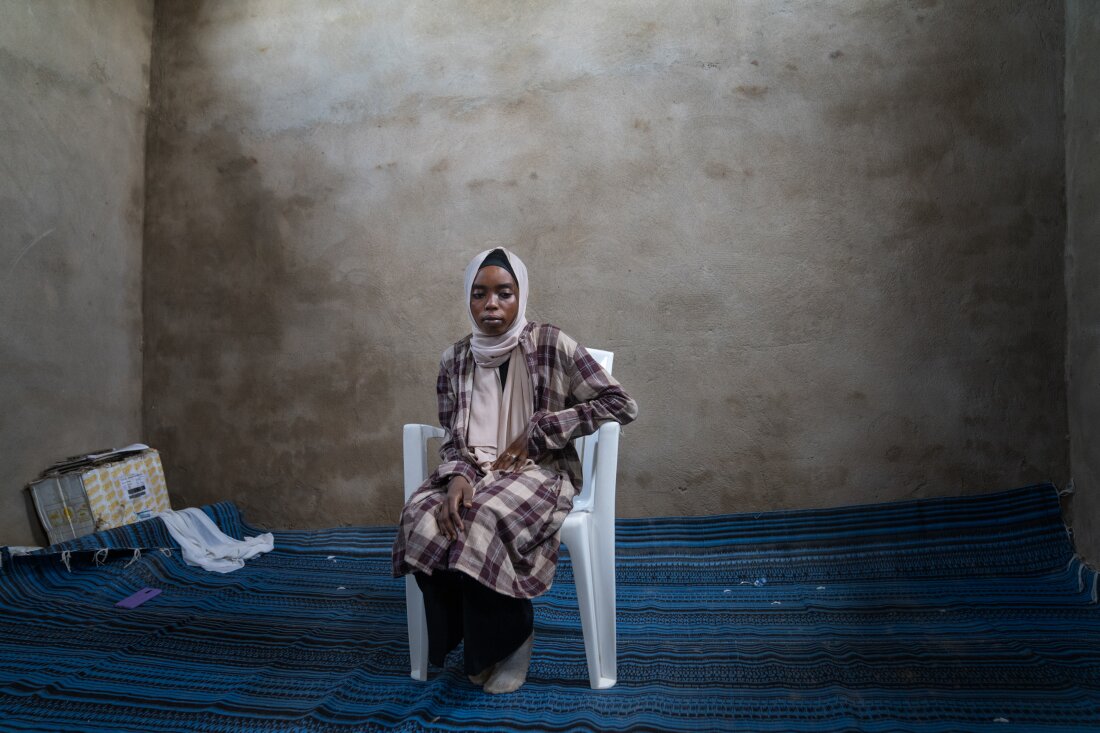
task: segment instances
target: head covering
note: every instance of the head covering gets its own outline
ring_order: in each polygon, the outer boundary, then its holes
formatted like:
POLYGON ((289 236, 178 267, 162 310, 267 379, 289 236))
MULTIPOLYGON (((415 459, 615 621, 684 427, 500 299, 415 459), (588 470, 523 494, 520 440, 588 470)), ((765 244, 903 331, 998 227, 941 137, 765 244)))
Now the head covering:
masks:
POLYGON ((472 259, 465 270, 464 283, 464 306, 472 328, 471 346, 475 362, 478 366, 496 367, 505 361, 518 343, 520 334, 527 324, 525 313, 529 293, 527 271, 525 266, 518 256, 503 248, 496 248, 481 252, 472 259), (495 336, 484 333, 474 318, 469 304, 473 281, 489 255, 498 249, 505 255, 510 266, 508 269, 516 282, 519 300, 516 318, 509 329, 503 334, 495 336))
POLYGON ((496 248, 489 253, 482 261, 478 268, 478 271, 490 266, 497 266, 502 268, 509 272, 515 280, 516 275, 508 259, 504 249, 500 248, 496 248))

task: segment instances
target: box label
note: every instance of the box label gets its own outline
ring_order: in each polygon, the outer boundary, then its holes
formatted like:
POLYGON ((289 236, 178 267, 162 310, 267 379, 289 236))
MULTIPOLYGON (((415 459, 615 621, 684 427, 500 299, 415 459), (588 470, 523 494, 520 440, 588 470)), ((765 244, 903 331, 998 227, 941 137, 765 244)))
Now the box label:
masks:
POLYGON ((146 497, 148 493, 148 481, 145 472, 137 472, 121 477, 120 482, 120 487, 131 504, 146 497))

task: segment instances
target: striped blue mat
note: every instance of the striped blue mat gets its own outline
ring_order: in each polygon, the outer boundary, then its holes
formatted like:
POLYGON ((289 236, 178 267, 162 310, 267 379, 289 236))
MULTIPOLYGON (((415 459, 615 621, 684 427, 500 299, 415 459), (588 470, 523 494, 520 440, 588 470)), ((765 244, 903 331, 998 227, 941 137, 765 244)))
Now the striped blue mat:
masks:
MULTIPOLYGON (((1042 485, 982 496, 820 510, 618 522, 619 684, 608 691, 589 690, 569 560, 564 557, 553 589, 536 602, 536 647, 528 683, 515 695, 487 696, 464 679, 458 657, 423 684, 409 679, 402 581, 389 578, 392 527, 276 532, 276 550, 225 576, 184 566, 173 543, 157 519, 64 545, 73 554, 12 557, 4 551, 0 579, 0 729, 14 731, 349 731, 353 730, 724 731, 1060 731, 1100 729, 1100 617, 1096 574, 1075 558, 1063 524, 1054 486, 1042 485), (134 611, 114 608, 116 602, 147 585, 164 593, 134 611)), ((229 535, 255 534, 231 503, 205 508, 229 535)))

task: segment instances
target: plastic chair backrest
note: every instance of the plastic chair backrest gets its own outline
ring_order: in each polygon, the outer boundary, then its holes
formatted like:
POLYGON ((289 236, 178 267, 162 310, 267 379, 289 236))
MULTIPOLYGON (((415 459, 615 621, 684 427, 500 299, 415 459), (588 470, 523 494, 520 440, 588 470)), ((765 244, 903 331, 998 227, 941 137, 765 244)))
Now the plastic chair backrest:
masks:
MULTIPOLYGON (((595 458, 598 433, 574 440, 574 445, 582 464, 582 488, 580 493, 575 497, 573 511, 591 511, 596 488, 595 483, 595 458)), ((612 370, 614 356, 613 352, 595 349, 587 349, 588 353, 610 374, 612 370)))

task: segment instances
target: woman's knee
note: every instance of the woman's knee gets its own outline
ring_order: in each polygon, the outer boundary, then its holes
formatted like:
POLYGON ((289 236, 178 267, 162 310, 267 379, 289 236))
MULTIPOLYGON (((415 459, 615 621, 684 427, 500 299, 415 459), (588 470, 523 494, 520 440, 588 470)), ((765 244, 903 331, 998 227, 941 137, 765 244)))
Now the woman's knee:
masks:
POLYGON ((440 502, 436 495, 430 494, 420 497, 413 496, 410 501, 406 502, 402 508, 400 522, 402 525, 413 524, 419 524, 426 516, 430 517, 434 517, 436 508, 440 502))
POLYGON ((471 506, 465 507, 462 513, 463 522, 468 526, 481 526, 491 530, 497 526, 500 514, 490 496, 479 501, 476 493, 471 506))

